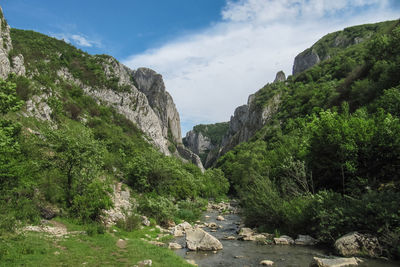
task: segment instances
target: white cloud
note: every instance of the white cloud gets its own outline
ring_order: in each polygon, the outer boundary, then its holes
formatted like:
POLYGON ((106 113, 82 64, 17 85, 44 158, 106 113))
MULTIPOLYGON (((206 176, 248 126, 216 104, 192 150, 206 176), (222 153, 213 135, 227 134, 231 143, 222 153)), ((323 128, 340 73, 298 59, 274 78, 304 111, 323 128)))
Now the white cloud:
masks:
POLYGON ((88 37, 81 34, 61 33, 54 33, 50 35, 58 39, 63 40, 66 42, 82 47, 91 47, 95 46, 97 47, 101 47, 101 42, 96 40, 90 40, 88 37))
POLYGON ((184 133, 187 129, 188 125, 223 121, 228 121, 237 106, 246 103, 248 95, 254 93, 265 84, 272 81, 277 71, 283 70, 290 75, 294 57, 327 33, 352 25, 398 18, 398 11, 390 9, 388 0, 244 0, 234 1, 228 0, 226 6, 221 12, 221 21, 198 33, 182 36, 155 49, 149 50, 142 54, 130 56, 123 62, 132 68, 144 66, 152 68, 163 75, 168 90, 172 95, 180 113, 184 133))

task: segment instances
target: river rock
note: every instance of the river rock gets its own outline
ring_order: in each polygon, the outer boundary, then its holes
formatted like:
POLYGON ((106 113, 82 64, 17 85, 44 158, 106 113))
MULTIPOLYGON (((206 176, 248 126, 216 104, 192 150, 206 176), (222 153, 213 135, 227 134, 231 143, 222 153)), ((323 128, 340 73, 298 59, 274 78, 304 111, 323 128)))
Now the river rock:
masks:
POLYGON ((177 243, 171 243, 173 242, 169 243, 169 244, 168 248, 171 249, 175 250, 176 249, 180 249, 183 247, 181 245, 177 243))
POLYGON ((218 226, 216 223, 212 222, 207 225, 209 228, 215 229, 219 227, 218 226))
POLYGON ((274 241, 276 245, 292 245, 294 244, 294 240, 290 237, 285 235, 283 235, 278 238, 274 238, 274 241))
POLYGON ((245 227, 240 229, 238 234, 241 236, 250 236, 254 234, 254 232, 251 228, 247 228, 245 227))
POLYGON ((353 232, 345 235, 340 238, 336 241, 334 245, 335 249, 339 255, 344 256, 348 256, 367 255, 370 257, 379 257, 382 253, 382 249, 377 238, 371 235, 361 234, 357 232, 353 232))
POLYGON ((222 239, 227 240, 236 240, 236 237, 232 236, 226 236, 222 239))
POLYGON ((266 240, 266 236, 265 236, 262 234, 255 234, 257 235, 244 236, 242 239, 245 241, 264 241, 266 240))
POLYGON ((298 245, 302 245, 311 246, 317 244, 318 241, 312 237, 308 235, 298 235, 297 239, 295 240, 295 244, 298 245))
POLYGON ((312 267, 333 267, 352 266, 358 266, 359 263, 362 262, 361 260, 353 257, 351 258, 341 258, 337 257, 333 258, 324 258, 314 257, 312 262, 311 262, 309 266, 312 267))
POLYGON ((187 222, 182 222, 184 223, 179 224, 172 228, 171 233, 172 235, 176 237, 180 237, 183 236, 186 231, 186 230, 194 228, 187 222))
POLYGON ((215 219, 219 221, 223 221, 226 219, 222 216, 220 215, 215 219))
POLYGON ((203 230, 199 228, 194 228, 196 229, 190 229, 186 230, 186 243, 189 250, 203 250, 207 251, 214 250, 219 250, 223 249, 223 247, 220 241, 208 233, 203 230))
POLYGON ((273 266, 274 264, 274 262, 270 260, 264 260, 260 262, 260 265, 269 266, 273 266))

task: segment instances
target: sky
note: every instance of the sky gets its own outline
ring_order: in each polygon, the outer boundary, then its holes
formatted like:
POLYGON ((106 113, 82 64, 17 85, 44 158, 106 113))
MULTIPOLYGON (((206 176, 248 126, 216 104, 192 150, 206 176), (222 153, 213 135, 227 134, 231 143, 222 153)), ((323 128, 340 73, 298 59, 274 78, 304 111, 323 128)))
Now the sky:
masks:
POLYGON ((395 19, 400 19, 400 0, 202 0, 67 0, 0 0, 0 4, 11 27, 34 30, 66 41, 92 54, 109 54, 131 68, 148 67, 163 75, 167 90, 172 96, 180 114, 182 129, 184 134, 196 124, 229 121, 236 107, 246 104, 248 97, 266 84, 273 81, 276 73, 282 69, 289 76, 292 71, 294 57, 326 34, 349 26, 395 19))

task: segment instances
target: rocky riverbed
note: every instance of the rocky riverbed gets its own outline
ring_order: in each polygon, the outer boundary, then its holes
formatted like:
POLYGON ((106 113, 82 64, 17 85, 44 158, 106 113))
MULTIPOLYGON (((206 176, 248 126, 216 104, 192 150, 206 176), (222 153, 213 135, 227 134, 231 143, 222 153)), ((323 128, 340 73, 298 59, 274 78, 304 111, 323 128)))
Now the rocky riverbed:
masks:
MULTIPOLYGON (((290 267, 300 267, 309 266, 313 262, 317 263, 326 258, 333 252, 316 246, 292 245, 276 245, 272 243, 265 242, 263 237, 256 233, 248 235, 249 239, 254 241, 245 241, 246 235, 238 235, 242 226, 241 219, 239 215, 235 213, 224 214, 228 209, 217 205, 213 206, 209 205, 210 209, 204 213, 200 223, 197 224, 205 231, 220 241, 223 247, 223 250, 197 251, 189 250, 186 245, 186 239, 184 235, 180 237, 176 237, 174 242, 182 246, 182 249, 175 249, 176 253, 187 260, 200 266, 208 267, 221 266, 267 266, 290 267)), ((357 266, 366 267, 392 267, 399 266, 398 264, 380 260, 361 259, 361 263, 358 258, 352 258, 350 262, 356 262, 357 266)), ((339 265, 319 265, 322 266, 348 266, 338 262, 339 265)), ((334 260, 328 260, 327 263, 334 263, 334 260)))

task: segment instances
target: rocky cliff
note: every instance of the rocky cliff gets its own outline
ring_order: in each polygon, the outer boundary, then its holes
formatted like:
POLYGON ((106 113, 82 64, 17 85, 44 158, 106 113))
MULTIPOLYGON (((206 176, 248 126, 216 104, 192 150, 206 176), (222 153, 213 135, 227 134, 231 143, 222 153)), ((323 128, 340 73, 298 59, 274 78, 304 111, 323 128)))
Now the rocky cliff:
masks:
MULTIPOLYGON (((256 103, 256 94, 249 95, 247 105, 239 106, 235 111, 229 122, 229 128, 222 141, 219 156, 224 154, 240 143, 248 141, 252 136, 268 122, 271 117, 278 109, 280 101, 280 94, 273 95, 265 104, 261 106, 256 103)), ((274 83, 284 82, 286 80, 284 72, 281 71, 277 73, 274 83)))
POLYGON ((6 79, 9 74, 13 72, 19 75, 25 75, 24 59, 21 54, 15 55, 11 55, 10 52, 12 49, 12 43, 10 35, 10 28, 5 19, 3 15, 2 8, 0 6, 0 78, 6 79))
POLYGON ((324 36, 311 47, 307 49, 295 57, 293 68, 293 75, 298 74, 308 69, 321 62, 330 58, 345 48, 362 43, 378 33, 385 33, 388 29, 388 25, 393 24, 393 22, 385 22, 373 24, 368 24, 345 28, 344 30, 335 32, 324 36))
MULTIPOLYGON (((146 134, 149 142, 153 144, 165 155, 174 155, 196 164, 203 170, 199 157, 184 148, 182 142, 179 114, 171 96, 166 89, 161 75, 152 70, 144 68, 133 70, 125 66, 112 57, 104 55, 92 56, 62 42, 37 33, 29 32, 29 34, 36 34, 38 38, 43 38, 50 44, 42 49, 48 49, 45 53, 32 56, 27 49, 17 42, 17 49, 13 49, 12 35, 0 8, 0 78, 7 78, 10 73, 25 76, 30 80, 31 87, 35 88, 34 92, 27 100, 24 115, 29 116, 34 116, 41 120, 51 120, 52 109, 50 101, 62 96, 58 89, 58 85, 67 84, 70 88, 79 87, 88 95, 92 97, 99 103, 110 106, 135 124, 146 134), (61 63, 72 55, 77 58, 68 58, 72 64, 61 63), (24 53, 28 55, 29 61, 24 63, 24 53), (46 85, 41 81, 46 76, 46 85)), ((23 37, 24 31, 12 30, 15 32, 23 37)), ((85 120, 84 113, 76 119, 85 120)))

